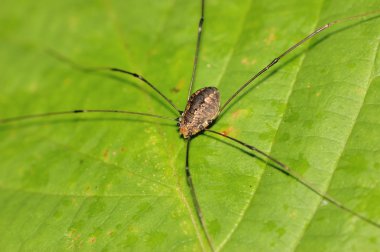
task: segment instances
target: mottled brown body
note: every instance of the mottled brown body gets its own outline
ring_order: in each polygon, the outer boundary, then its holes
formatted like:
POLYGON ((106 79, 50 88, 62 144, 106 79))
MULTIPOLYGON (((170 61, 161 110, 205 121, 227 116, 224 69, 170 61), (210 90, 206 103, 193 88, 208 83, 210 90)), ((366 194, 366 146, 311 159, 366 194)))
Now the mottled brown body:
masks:
POLYGON ((189 99, 185 109, 180 118, 179 125, 179 130, 181 135, 185 138, 189 138, 194 135, 202 131, 208 127, 217 117, 219 113, 220 101, 220 97, 218 89, 214 87, 205 87, 194 92, 189 99))

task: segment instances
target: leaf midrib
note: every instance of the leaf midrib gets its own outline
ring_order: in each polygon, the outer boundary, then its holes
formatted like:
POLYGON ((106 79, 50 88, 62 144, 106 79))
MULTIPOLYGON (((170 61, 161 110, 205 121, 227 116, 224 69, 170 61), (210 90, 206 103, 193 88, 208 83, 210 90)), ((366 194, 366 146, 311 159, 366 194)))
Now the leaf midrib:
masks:
MULTIPOLYGON (((182 144, 180 148, 178 148, 177 154, 172 156, 169 159, 169 163, 172 167, 174 172, 173 173, 178 179, 175 190, 176 190, 179 201, 186 209, 189 216, 191 222, 197 235, 197 239, 202 250, 205 250, 202 238, 204 236, 199 229, 200 228, 196 217, 193 211, 193 207, 190 207, 189 200, 185 197, 186 193, 182 189, 179 183, 179 180, 184 176, 181 176, 176 172, 175 161, 180 153, 184 150, 184 145, 182 144)), ((162 36, 170 22, 170 14, 175 7, 178 2, 175 0, 169 11, 168 11, 166 15, 167 17, 163 25, 160 29, 152 43, 152 47, 158 42, 160 37, 162 36)), ((158 134, 161 139, 162 143, 166 142, 162 134, 158 134)), ((150 106, 151 108, 155 108, 155 106, 150 106)), ((149 99, 151 101, 153 100, 149 99)))

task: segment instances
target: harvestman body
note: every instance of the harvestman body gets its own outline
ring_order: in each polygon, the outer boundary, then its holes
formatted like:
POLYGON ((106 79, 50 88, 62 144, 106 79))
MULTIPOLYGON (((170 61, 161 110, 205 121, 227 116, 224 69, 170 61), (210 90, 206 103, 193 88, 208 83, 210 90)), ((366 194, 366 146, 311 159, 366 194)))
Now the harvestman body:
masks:
POLYGON ((182 136, 186 139, 190 138, 208 128, 217 117, 219 113, 220 105, 220 97, 218 89, 214 87, 206 87, 199 90, 192 94, 188 102, 185 110, 182 114, 179 120, 179 131, 182 136))
POLYGON ((331 22, 317 29, 312 33, 304 38, 277 57, 240 87, 221 107, 220 104, 220 95, 218 89, 214 87, 206 87, 198 90, 192 94, 192 87, 195 80, 199 52, 204 18, 204 4, 205 0, 201 0, 201 17, 199 21, 197 41, 191 80, 188 95, 188 101, 185 109, 183 112, 169 99, 163 94, 152 84, 142 76, 132 72, 117 68, 88 68, 78 65, 59 54, 55 52, 49 51, 56 57, 76 67, 86 71, 97 71, 102 70, 118 72, 126 74, 141 80, 149 86, 170 104, 178 113, 179 117, 174 119, 169 117, 146 113, 121 110, 85 109, 67 111, 53 112, 2 119, 0 119, 0 123, 4 123, 48 116, 52 116, 79 113, 121 113, 152 117, 176 121, 179 128, 179 132, 187 142, 185 167, 187 180, 190 190, 194 206, 203 231, 206 237, 211 250, 214 250, 213 242, 206 228, 205 222, 192 180, 189 168, 189 152, 190 140, 198 134, 207 131, 229 139, 239 144, 264 156, 278 166, 277 168, 289 175, 317 194, 321 197, 343 210, 380 229, 380 224, 352 210, 330 196, 322 192, 317 189, 289 167, 271 156, 253 146, 243 142, 237 139, 209 129, 218 116, 237 95, 258 77, 268 70, 282 58, 311 38, 335 24, 376 14, 380 14, 380 10, 369 13, 362 14, 331 22))

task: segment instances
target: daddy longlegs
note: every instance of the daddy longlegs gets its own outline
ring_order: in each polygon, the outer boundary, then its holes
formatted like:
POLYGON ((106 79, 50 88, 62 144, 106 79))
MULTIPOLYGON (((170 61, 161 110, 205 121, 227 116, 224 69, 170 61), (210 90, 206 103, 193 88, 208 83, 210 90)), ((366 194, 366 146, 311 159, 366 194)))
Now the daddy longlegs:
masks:
POLYGON ((380 229, 380 223, 369 218, 362 214, 351 209, 341 202, 322 191, 306 180, 299 174, 290 167, 274 157, 266 153, 259 148, 243 141, 228 135, 211 129, 211 126, 217 122, 218 116, 225 112, 229 105, 237 97, 260 76, 276 65, 279 61, 309 40, 331 27, 339 24, 371 17, 377 18, 380 13, 379 10, 332 21, 320 27, 273 59, 270 63, 255 74, 234 92, 225 102, 220 105, 219 92, 216 88, 209 87, 193 92, 193 87, 196 77, 199 55, 201 46, 203 26, 205 18, 205 0, 201 0, 199 24, 192 72, 188 93, 187 106, 183 111, 158 89, 158 87, 143 76, 132 71, 111 67, 101 67, 97 68, 85 67, 74 62, 61 55, 55 51, 50 50, 49 53, 58 59, 71 65, 75 68, 90 72, 115 72, 131 76, 150 88, 155 92, 178 113, 178 117, 176 118, 137 111, 102 109, 78 109, 66 111, 49 112, 45 113, 19 116, 15 117, 0 119, 1 124, 46 117, 88 113, 113 113, 155 118, 176 122, 179 127, 180 134, 186 140, 185 174, 198 220, 211 250, 216 250, 211 236, 208 231, 205 219, 202 212, 202 207, 198 200, 196 190, 192 178, 190 170, 190 143, 193 138, 208 132, 216 136, 221 137, 239 145, 251 151, 267 160, 271 167, 276 169, 293 178, 318 195, 323 199, 331 203, 342 210, 375 227, 380 229))

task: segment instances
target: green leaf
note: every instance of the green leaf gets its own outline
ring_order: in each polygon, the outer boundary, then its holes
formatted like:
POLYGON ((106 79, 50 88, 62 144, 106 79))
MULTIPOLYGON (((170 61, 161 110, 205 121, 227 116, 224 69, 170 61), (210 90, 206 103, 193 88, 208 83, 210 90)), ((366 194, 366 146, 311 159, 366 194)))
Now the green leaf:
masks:
MULTIPOLYGON (((95 114, 53 117, 0 125, 0 246, 3 251, 27 250, 32 251, 61 250, 210 251, 196 216, 185 177, 185 141, 179 137, 175 124, 167 121, 124 115, 95 114)), ((138 80, 117 74, 81 72, 45 52, 51 48, 85 66, 115 66, 141 73, 181 107, 185 106, 192 65, 200 7, 200 1, 149 0, 69 1, 16 1, 4 0, 0 12, 0 86, 0 118, 47 112, 77 109, 124 109, 176 117, 175 111, 159 96, 138 80)), ((263 150, 290 166, 321 191, 326 192, 349 208, 380 224, 380 96, 380 54, 379 50, 380 18, 368 18, 364 21, 358 20, 340 24, 326 31, 282 60, 230 105, 213 127, 263 150)), ((267 165, 265 160, 224 139, 205 133, 192 140, 190 155, 190 168, 208 230, 216 251, 380 251, 380 230, 325 201, 298 182, 267 165)), ((349 0, 345 1, 301 0, 272 1, 258 0, 223 1, 207 0, 199 70, 194 90, 206 86, 218 86, 224 102, 243 83, 282 52, 318 27, 329 21, 379 9, 380 1, 349 0)))

